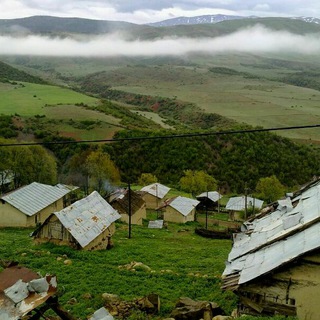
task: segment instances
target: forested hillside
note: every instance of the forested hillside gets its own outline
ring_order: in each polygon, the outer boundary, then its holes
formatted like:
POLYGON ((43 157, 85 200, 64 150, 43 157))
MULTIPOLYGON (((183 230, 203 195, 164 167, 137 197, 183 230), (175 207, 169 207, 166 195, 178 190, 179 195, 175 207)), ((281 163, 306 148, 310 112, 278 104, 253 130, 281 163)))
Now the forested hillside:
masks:
POLYGON ((0 82, 17 81, 28 82, 32 83, 45 84, 46 82, 40 78, 38 77, 33 76, 28 73, 25 72, 12 67, 9 65, 0 61, 0 82))
MULTIPOLYGON (((285 186, 290 187, 305 183, 315 175, 319 175, 318 154, 313 150, 305 146, 299 146, 287 139, 265 132, 253 133, 222 135, 215 135, 204 137, 177 138, 134 141, 124 141, 106 145, 105 150, 110 153, 121 173, 123 181, 135 182, 143 172, 152 173, 158 177, 161 182, 177 186, 180 179, 183 175, 184 170, 204 170, 217 179, 221 189, 227 192, 244 193, 245 183, 251 190, 255 190, 256 184, 261 177, 276 175, 285 186)), ((122 131, 117 134, 116 138, 147 136, 158 136, 172 134, 172 132, 156 132, 136 131, 126 132, 122 131)))

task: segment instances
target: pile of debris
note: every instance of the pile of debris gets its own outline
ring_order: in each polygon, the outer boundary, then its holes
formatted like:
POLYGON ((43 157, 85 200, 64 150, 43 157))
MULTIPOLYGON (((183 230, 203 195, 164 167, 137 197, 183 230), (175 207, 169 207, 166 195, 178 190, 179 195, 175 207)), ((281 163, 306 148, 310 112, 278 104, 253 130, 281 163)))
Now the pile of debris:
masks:
POLYGON ((11 320, 17 320, 29 315, 33 315, 31 319, 35 320, 39 319, 46 311, 50 309, 56 313, 62 320, 73 320, 73 317, 63 310, 59 304, 56 296, 57 290, 57 280, 55 276, 51 275, 46 275, 45 277, 41 277, 33 271, 27 268, 20 266, 15 262, 7 262, 1 261, 0 265, 5 268, 0 274, 0 319, 11 320))

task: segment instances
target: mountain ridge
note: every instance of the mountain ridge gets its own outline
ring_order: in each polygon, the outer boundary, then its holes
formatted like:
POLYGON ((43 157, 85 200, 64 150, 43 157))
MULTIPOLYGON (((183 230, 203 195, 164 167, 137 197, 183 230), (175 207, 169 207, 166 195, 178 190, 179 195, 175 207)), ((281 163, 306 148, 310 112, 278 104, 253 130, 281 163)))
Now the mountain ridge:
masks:
MULTIPOLYGON (((184 16, 168 19, 153 23, 149 23, 148 25, 156 27, 164 27, 181 25, 212 24, 218 23, 224 21, 236 20, 247 19, 258 19, 262 17, 254 16, 248 16, 228 15, 217 14, 213 15, 205 15, 189 17, 184 17, 184 16)), ((285 17, 294 20, 301 20, 310 23, 320 24, 320 19, 313 17, 285 17)), ((277 17, 268 17, 271 18, 279 18, 277 17)))

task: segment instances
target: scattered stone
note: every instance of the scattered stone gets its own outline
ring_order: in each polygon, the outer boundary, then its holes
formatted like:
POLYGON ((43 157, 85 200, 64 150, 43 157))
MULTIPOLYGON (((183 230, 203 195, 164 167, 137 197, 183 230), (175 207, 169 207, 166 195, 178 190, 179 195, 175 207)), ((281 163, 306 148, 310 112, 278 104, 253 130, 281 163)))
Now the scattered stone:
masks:
POLYGON ((64 258, 60 257, 57 257, 56 260, 58 261, 60 261, 64 258))
POLYGON ((24 253, 21 254, 21 256, 26 256, 28 254, 24 252, 24 253))
POLYGON ((124 269, 130 271, 139 271, 150 272, 152 271, 150 267, 146 265, 141 262, 140 262, 133 261, 128 264, 120 266, 117 267, 120 269, 124 269))
POLYGON ((74 305, 78 303, 77 299, 74 297, 70 299, 67 303, 67 304, 74 305))
POLYGON ((69 259, 65 259, 67 260, 64 260, 64 264, 67 265, 71 265, 72 263, 73 262, 69 259))
POLYGON ((92 299, 92 295, 89 293, 85 293, 82 295, 83 299, 89 300, 92 299))
POLYGON ((212 320, 230 320, 235 319, 231 316, 226 316, 218 315, 214 317, 213 316, 212 320))
POLYGON ((130 301, 123 301, 116 295, 105 293, 102 296, 105 302, 105 308, 109 311, 110 315, 111 315, 120 319, 126 319, 130 316, 132 312, 138 310, 146 313, 147 314, 153 314, 157 313, 160 309, 160 300, 158 294, 151 294, 147 296, 130 301))

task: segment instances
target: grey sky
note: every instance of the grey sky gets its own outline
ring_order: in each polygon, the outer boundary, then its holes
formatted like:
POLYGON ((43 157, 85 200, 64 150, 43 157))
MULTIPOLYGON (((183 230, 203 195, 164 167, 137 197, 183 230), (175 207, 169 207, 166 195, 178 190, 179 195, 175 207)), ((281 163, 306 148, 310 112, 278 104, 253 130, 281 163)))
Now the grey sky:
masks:
POLYGON ((263 16, 310 16, 320 18, 320 0, 244 0, 137 0, 0 0, 0 19, 7 19, 25 17, 35 15, 48 15, 66 17, 79 17, 95 19, 126 21, 140 24, 159 21, 175 17, 184 16, 192 16, 208 14, 252 15, 263 16))

